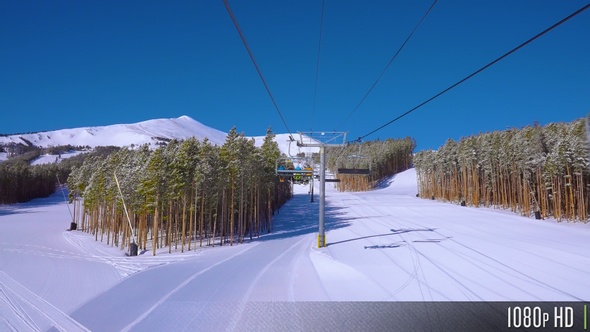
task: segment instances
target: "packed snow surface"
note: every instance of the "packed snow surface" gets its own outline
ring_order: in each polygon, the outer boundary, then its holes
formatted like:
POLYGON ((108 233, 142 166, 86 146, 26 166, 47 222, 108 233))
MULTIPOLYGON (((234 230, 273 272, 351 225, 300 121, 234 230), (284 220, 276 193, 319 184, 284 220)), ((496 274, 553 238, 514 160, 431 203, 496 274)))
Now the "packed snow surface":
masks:
MULTIPOLYGON (((590 301, 590 228, 587 224, 559 223, 552 220, 539 221, 492 209, 466 207, 417 198, 415 170, 411 169, 384 182, 379 189, 362 193, 340 193, 328 186, 326 197, 327 248, 317 249, 318 198, 311 202, 307 186, 295 186, 295 196, 275 215, 273 232, 239 245, 210 248, 206 247, 188 252, 162 250, 154 257, 149 250, 136 257, 127 257, 121 249, 96 241, 93 235, 78 231, 66 231, 71 219, 61 193, 24 204, 0 206, 0 331, 56 330, 67 331, 112 331, 217 330, 248 329, 243 320, 252 319, 249 303, 290 303, 302 301, 590 301)), ((264 313, 260 313, 255 321, 264 321, 264 313)))

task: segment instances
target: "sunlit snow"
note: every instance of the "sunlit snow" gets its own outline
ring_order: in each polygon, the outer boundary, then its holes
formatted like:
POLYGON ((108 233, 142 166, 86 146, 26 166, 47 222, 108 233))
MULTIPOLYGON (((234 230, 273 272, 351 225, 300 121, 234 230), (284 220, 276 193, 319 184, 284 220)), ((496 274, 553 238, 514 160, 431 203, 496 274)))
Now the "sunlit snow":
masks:
POLYGON ((96 241, 93 235, 78 231, 66 231, 71 220, 61 193, 27 203, 0 207, 0 331, 18 331, 55 329, 69 331, 188 330, 233 329, 245 318, 245 304, 260 301, 286 302, 319 301, 589 301, 590 294, 590 228, 587 224, 559 223, 553 220, 536 220, 492 209, 467 207, 417 198, 415 170, 411 169, 383 182, 379 189, 362 193, 340 193, 328 186, 326 197, 327 248, 317 248, 318 199, 311 203, 307 186, 295 186, 295 196, 275 215, 273 232, 239 245, 199 248, 195 251, 167 253, 167 247, 153 257, 149 249, 136 257, 127 257, 124 250, 96 241))
POLYGON ((119 124, 106 126, 88 127, 56 130, 31 134, 11 135, 0 138, 0 144, 19 143, 27 143, 22 138, 37 146, 44 147, 66 145, 95 147, 100 146, 124 146, 148 144, 155 144, 166 140, 177 139, 186 139, 192 137, 202 140, 206 137, 214 144, 222 145, 225 140, 226 133, 206 126, 187 116, 182 116, 178 118, 150 120, 132 124, 119 124))
POLYGON ((63 160, 80 154, 84 152, 85 151, 70 151, 68 152, 62 153, 58 155, 49 154, 45 154, 38 157, 31 161, 30 165, 38 165, 45 164, 58 163, 63 160))

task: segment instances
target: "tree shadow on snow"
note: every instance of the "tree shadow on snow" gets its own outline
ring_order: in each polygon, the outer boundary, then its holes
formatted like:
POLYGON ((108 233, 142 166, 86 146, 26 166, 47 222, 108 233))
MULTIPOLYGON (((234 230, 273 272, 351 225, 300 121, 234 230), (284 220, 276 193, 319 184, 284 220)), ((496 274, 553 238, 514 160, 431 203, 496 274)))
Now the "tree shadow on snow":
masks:
POLYGON ((390 186, 394 182, 396 175, 392 175, 382 179, 374 186, 374 189, 384 189, 390 186))
POLYGON ((64 196, 68 198, 68 192, 66 188, 62 193, 61 188, 57 188, 53 193, 46 197, 40 198, 36 198, 26 202, 9 204, 4 205, 0 204, 0 215, 19 213, 23 212, 22 210, 33 208, 48 206, 59 204, 65 205, 65 201, 64 196))
MULTIPOLYGON (((256 241, 262 241, 279 239, 293 237, 308 234, 318 233, 319 229, 319 199, 316 194, 314 198, 314 202, 310 202, 310 195, 300 194, 292 197, 273 217, 272 224, 273 224, 271 233, 262 235, 256 241)), ((338 207, 331 207, 327 203, 325 207, 324 226, 326 232, 332 230, 350 226, 350 221, 355 218, 343 218, 344 213, 339 211, 345 209, 338 207)))
POLYGON ((24 211, 14 205, 0 205, 0 216, 12 215, 13 214, 27 213, 29 211, 24 211))

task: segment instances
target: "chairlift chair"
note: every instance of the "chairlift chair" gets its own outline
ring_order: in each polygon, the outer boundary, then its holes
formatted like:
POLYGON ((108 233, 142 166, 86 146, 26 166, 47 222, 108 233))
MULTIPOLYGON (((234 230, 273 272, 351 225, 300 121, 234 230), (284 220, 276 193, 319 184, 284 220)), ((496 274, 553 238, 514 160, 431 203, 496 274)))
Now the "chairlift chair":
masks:
POLYGON ((313 178, 313 168, 311 165, 313 164, 311 158, 303 157, 298 157, 293 156, 289 157, 285 157, 277 159, 276 164, 276 173, 282 183, 285 179, 289 179, 295 184, 305 184, 309 183, 309 180, 313 178))
POLYGON ((367 175, 370 175, 371 171, 371 163, 372 163, 370 158, 362 155, 350 155, 343 158, 345 160, 344 165, 345 167, 337 167, 337 173, 340 174, 367 175))

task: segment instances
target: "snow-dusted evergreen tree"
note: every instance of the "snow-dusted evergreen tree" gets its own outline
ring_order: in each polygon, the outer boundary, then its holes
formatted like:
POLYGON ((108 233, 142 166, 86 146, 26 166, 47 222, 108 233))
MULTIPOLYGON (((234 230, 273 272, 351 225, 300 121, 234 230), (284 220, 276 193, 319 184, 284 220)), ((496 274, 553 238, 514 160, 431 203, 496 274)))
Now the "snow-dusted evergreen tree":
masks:
POLYGON ((207 245, 212 245, 211 237, 215 236, 217 226, 219 207, 218 203, 223 186, 220 170, 221 166, 219 147, 213 145, 206 139, 202 142, 199 154, 199 162, 196 166, 195 181, 197 195, 199 202, 198 214, 199 223, 198 230, 199 246, 203 246, 203 240, 205 236, 208 240, 207 245))
MULTIPOLYGON (((226 179, 227 187, 223 193, 222 212, 225 217, 222 217, 222 222, 221 226, 222 238, 224 237, 229 227, 229 239, 230 245, 233 245, 234 237, 235 203, 234 197, 236 184, 236 179, 239 168, 239 144, 238 140, 240 136, 237 132, 234 126, 226 136, 226 140, 224 144, 221 148, 220 155, 224 170, 227 177, 226 179), (229 218, 229 223, 224 222, 229 218)), ((220 244, 223 245, 223 239, 220 244)))
POLYGON ((265 139, 261 147, 261 157, 262 161, 261 168, 264 174, 260 178, 262 182, 259 191, 259 195, 263 195, 258 202, 266 202, 260 212, 264 214, 265 222, 261 227, 269 233, 272 227, 271 222, 274 211, 290 198, 291 190, 290 182, 278 182, 275 173, 276 162, 281 155, 278 145, 274 140, 275 135, 270 127, 266 131, 265 139))
MULTIPOLYGON (((169 188, 171 192, 171 200, 176 202, 180 201, 180 204, 172 204, 173 216, 175 228, 174 234, 178 234, 178 224, 180 220, 180 230, 181 252, 184 252, 187 234, 190 230, 187 230, 187 224, 192 225, 188 220, 189 205, 192 201, 191 196, 194 191, 193 186, 193 179, 195 174, 199 151, 200 147, 200 143, 194 137, 181 142, 178 148, 174 152, 172 160, 170 164, 170 184, 169 188)), ((178 238, 175 238, 175 249, 178 245, 178 238)), ((192 234, 192 228, 190 234, 192 234)))
POLYGON ((156 256, 156 250, 160 247, 159 238, 162 215, 162 204, 165 194, 164 189, 166 185, 166 179, 165 175, 167 171, 167 166, 163 155, 165 150, 162 146, 152 152, 147 162, 147 165, 138 184, 137 189, 145 198, 144 211, 153 217, 152 226, 152 245, 153 255, 156 256))
POLYGON ((569 124, 555 123, 543 127, 537 124, 519 129, 512 129, 463 138, 457 143, 450 140, 437 151, 420 151, 414 158, 414 164, 417 170, 419 190, 422 197, 435 198, 456 202, 458 197, 469 205, 478 206, 482 204, 510 209, 527 216, 537 215, 543 217, 552 216, 559 220, 588 220, 588 187, 590 183, 588 167, 588 144, 583 120, 579 120, 569 124), (454 157, 452 151, 456 151, 456 167, 453 161, 454 157), (451 175, 454 169, 458 170, 457 176, 451 175))
POLYGON ((276 159, 280 154, 277 144, 272 141, 272 131, 268 132, 262 148, 256 148, 253 139, 247 139, 232 128, 223 147, 214 146, 207 140, 200 142, 193 138, 185 141, 172 140, 166 145, 151 151, 147 145, 134 149, 124 149, 110 154, 105 158, 89 158, 78 168, 73 171, 67 182, 83 197, 83 230, 93 233, 96 238, 109 244, 124 247, 129 244, 132 237, 143 250, 148 250, 150 236, 154 256, 159 248, 168 247, 168 251, 190 249, 194 239, 199 241, 199 246, 228 243, 243 242, 247 233, 251 237, 259 235, 262 229, 270 231, 270 215, 288 199, 291 191, 287 184, 277 182, 274 167, 276 159), (114 178, 115 172, 120 183, 122 195, 118 191, 114 178), (123 209, 123 198, 127 206, 129 214, 129 223, 123 209), (260 222, 266 216, 266 222, 260 222))

